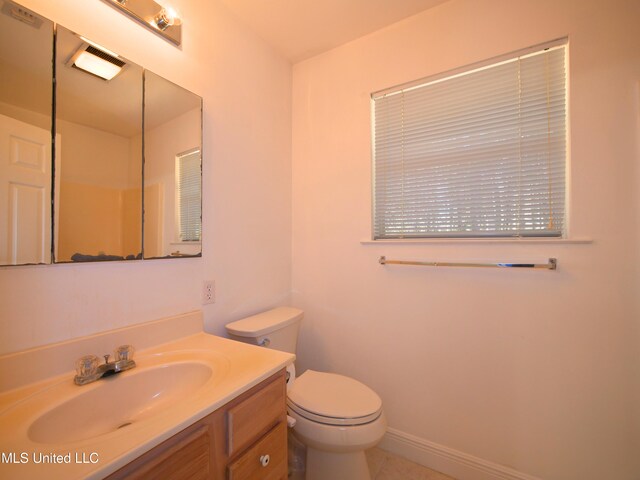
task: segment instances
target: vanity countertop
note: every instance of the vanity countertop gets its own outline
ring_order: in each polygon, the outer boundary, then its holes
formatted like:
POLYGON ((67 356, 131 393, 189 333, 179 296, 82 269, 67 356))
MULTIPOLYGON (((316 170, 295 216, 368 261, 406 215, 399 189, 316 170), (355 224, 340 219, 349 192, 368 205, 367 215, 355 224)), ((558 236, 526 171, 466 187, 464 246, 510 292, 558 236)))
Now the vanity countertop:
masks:
MULTIPOLYGON (((140 350, 135 354, 136 368, 84 386, 76 386, 73 382, 74 373, 70 372, 44 379, 0 393, 0 477, 15 479, 100 479, 110 474, 185 428, 209 414, 293 362, 295 355, 249 345, 200 332, 140 350), (118 386, 131 385, 131 396, 137 395, 136 375, 154 371, 154 380, 163 378, 168 386, 182 380, 188 393, 181 395, 160 393, 153 409, 138 408, 130 424, 117 426, 119 411, 130 409, 129 390, 115 390, 117 394, 105 401, 101 392, 113 393, 104 382, 121 382, 118 386), (38 422, 48 413, 66 404, 89 415, 89 420, 82 418, 82 414, 73 415, 57 428, 48 427, 43 433, 38 431, 38 422), (191 376, 181 373, 195 365, 197 373, 191 376), (163 370, 167 365, 180 365, 180 369, 163 370), (114 426, 104 426, 112 419, 117 420, 114 426), (170 374, 176 375, 176 380, 166 380, 170 374), (82 435, 74 434, 74 426, 82 435)), ((8 364, 0 359, 0 369, 8 364)))

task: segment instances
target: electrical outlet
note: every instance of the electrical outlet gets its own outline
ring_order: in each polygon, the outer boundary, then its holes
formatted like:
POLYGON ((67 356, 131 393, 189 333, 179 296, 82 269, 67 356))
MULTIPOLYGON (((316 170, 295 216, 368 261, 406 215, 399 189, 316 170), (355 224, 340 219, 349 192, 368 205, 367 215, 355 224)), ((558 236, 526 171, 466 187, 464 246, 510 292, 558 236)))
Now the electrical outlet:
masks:
POLYGON ((210 304, 215 303, 215 282, 211 280, 211 281, 203 281, 202 300, 202 304, 210 304))

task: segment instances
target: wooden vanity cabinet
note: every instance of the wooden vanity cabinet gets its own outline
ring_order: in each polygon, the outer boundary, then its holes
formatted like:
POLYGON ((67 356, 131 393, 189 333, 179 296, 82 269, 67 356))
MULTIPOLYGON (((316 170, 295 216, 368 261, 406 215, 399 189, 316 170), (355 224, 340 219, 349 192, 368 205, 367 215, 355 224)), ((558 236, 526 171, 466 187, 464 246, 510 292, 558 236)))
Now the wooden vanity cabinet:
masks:
POLYGON ((107 480, 133 479, 184 480, 287 480, 287 439, 285 371, 282 370, 196 423, 185 429, 109 476, 107 480))

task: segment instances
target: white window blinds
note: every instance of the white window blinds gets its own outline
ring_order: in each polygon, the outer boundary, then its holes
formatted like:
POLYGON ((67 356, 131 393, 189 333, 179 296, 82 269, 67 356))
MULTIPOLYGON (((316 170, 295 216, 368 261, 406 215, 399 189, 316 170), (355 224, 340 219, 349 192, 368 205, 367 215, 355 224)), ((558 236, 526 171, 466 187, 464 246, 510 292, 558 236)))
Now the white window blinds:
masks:
POLYGON ((372 96, 373 107, 374 205, 374 238, 545 236, 562 236, 565 224, 566 103, 565 44, 520 56, 482 68, 372 96))
POLYGON ((201 241, 201 163, 200 150, 176 156, 176 191, 178 226, 178 235, 180 241, 201 241))

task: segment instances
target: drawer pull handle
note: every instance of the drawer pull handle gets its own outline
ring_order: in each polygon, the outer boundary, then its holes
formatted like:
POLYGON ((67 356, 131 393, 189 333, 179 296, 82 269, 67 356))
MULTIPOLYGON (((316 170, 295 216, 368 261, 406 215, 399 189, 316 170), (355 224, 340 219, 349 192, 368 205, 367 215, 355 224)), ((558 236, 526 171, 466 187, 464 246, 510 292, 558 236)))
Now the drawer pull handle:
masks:
POLYGON ((267 467, 270 461, 270 457, 267 453, 267 455, 262 455, 260 458, 260 462, 263 467, 267 467))

